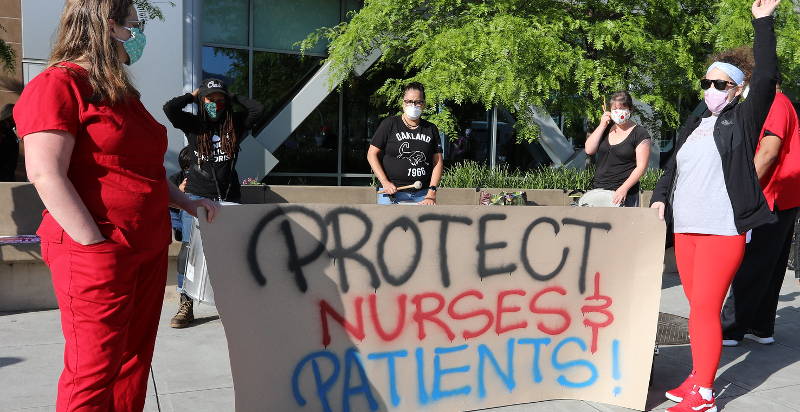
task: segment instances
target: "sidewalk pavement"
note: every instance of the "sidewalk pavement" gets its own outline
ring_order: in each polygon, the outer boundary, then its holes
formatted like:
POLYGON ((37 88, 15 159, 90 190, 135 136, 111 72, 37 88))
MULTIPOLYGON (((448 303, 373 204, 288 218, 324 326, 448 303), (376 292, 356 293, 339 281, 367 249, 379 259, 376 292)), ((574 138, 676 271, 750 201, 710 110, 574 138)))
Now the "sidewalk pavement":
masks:
MULTIPOLYGON (((177 306, 175 293, 168 293, 162 313, 145 410, 151 412, 225 412, 234 410, 234 395, 226 342, 222 325, 213 307, 204 305, 195 308, 196 321, 192 327, 180 330, 169 328, 169 321, 177 306)), ((781 294, 776 327, 776 344, 764 346, 747 340, 738 347, 724 349, 717 381, 718 403, 725 412, 750 411, 800 411, 800 288, 791 271, 787 273, 781 294)), ((62 365, 63 339, 61 335, 58 310, 0 314, 0 411, 44 412, 54 410, 56 384, 62 365)), ((648 410, 662 410, 674 404, 664 399, 663 392, 679 384, 691 368, 691 357, 688 345, 661 347, 660 355, 655 358, 654 375, 647 404, 648 410)), ((583 401, 559 400, 496 408, 491 412, 596 411, 628 411, 628 409, 583 401)), ((660 311, 687 317, 689 309, 676 274, 665 274, 660 311)))

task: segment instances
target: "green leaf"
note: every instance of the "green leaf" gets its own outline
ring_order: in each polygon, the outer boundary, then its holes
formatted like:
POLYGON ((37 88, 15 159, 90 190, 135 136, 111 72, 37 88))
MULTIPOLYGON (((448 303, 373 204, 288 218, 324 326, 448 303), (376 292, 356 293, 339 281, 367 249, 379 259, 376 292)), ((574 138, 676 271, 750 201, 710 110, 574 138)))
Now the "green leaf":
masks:
MULTIPOLYGON (((163 21, 164 19, 163 13, 160 7, 155 5, 151 1, 147 0, 134 0, 134 5, 137 9, 145 14, 147 18, 152 20, 157 19, 163 21)), ((159 1, 158 3, 164 3, 169 4, 172 8, 176 4, 172 1, 159 1)))
MULTIPOLYGON (((567 123, 583 126, 584 118, 594 123, 601 115, 600 101, 614 91, 625 89, 654 110, 645 119, 657 139, 661 133, 669 137, 696 104, 700 95, 696 82, 705 68, 709 53, 752 42, 750 0, 661 0, 657 2, 641 0, 574 0, 567 2, 524 0, 366 0, 363 8, 339 25, 318 30, 299 43, 305 51, 324 39, 329 41, 328 59, 334 72, 332 79, 348 79, 356 65, 376 47, 384 52, 377 66, 400 64, 406 73, 405 77, 388 79, 376 93, 389 101, 399 98, 397 85, 415 80, 424 83, 431 106, 442 107, 452 104, 477 103, 486 107, 503 106, 517 118, 519 140, 530 141, 538 136, 536 128, 525 113, 530 105, 540 106, 567 119, 567 123)), ((792 2, 783 1, 777 15, 778 51, 785 79, 800 79, 800 17, 792 11, 792 2)), ((440 115, 436 121, 443 130, 462 121, 450 115, 440 115)), ((582 141, 586 130, 575 129, 575 140, 582 141)), ((796 81, 784 87, 792 92, 800 91, 796 81)))

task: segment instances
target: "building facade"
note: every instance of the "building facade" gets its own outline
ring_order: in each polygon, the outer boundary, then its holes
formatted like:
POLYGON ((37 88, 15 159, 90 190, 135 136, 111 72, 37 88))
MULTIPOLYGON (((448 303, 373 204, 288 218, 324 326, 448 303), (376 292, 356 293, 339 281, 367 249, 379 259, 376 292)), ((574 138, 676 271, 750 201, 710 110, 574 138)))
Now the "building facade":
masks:
MULTIPOLYGON (((141 92, 143 103, 158 120, 168 126, 170 142, 165 164, 170 172, 177 169, 177 154, 185 144, 183 133, 170 126, 162 111, 163 104, 172 97, 194 90, 205 76, 225 79, 232 92, 250 96, 265 104, 267 114, 254 135, 242 143, 237 169, 241 178, 255 178, 271 184, 341 185, 368 185, 372 175, 365 156, 372 136, 383 116, 400 111, 399 102, 385 102, 374 94, 387 78, 404 76, 402 70, 391 65, 368 69, 341 88, 321 90, 323 65, 327 44, 321 43, 301 56, 297 43, 319 27, 331 27, 348 18, 348 14, 362 7, 362 0, 175 0, 150 2, 163 10, 164 20, 148 22, 146 32, 148 43, 142 59, 129 68, 135 84, 141 92), (280 122, 286 123, 280 127, 271 127, 280 122)), ((511 168, 527 169, 550 163, 557 148, 564 159, 575 150, 564 138, 555 145, 517 144, 513 117, 501 108, 489 110, 480 105, 452 107, 459 120, 459 136, 450 136, 445 147, 446 163, 471 159, 491 165, 505 165, 511 168)), ((43 70, 46 65, 64 0, 20 0, 0 0, 0 5, 15 4, 21 27, 20 80, 26 83, 43 70)), ((561 134, 552 118, 545 116, 552 129, 561 134)))

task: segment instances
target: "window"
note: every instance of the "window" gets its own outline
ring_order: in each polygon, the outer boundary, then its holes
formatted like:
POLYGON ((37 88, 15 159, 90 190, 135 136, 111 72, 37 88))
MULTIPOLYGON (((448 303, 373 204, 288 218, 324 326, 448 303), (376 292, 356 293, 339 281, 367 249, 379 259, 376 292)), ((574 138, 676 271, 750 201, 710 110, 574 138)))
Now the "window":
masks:
POLYGON ((373 68, 360 77, 354 79, 344 90, 343 103, 343 144, 343 172, 350 173, 371 174, 371 169, 366 158, 367 151, 370 145, 373 134, 387 113, 399 112, 400 108, 385 101, 376 99, 375 93, 383 84, 386 78, 403 76, 402 67, 389 67, 378 70, 373 68))
POLYGON ((250 6, 248 0, 206 0, 202 2, 202 16, 203 20, 202 31, 202 39, 203 43, 240 46, 247 46, 249 34, 249 10, 250 6))
MULTIPOLYGON (((299 49, 293 44, 306 38, 308 34, 321 27, 332 27, 338 24, 342 15, 342 5, 340 1, 332 0, 291 0, 287 1, 265 0, 254 0, 253 10, 254 18, 254 46, 261 49, 283 52, 295 52, 299 49)), ((328 43, 320 42, 310 52, 324 54, 328 43)))
POLYGON ((254 76, 253 92, 254 98, 265 105, 265 109, 267 113, 275 112, 293 96, 320 67, 321 57, 269 52, 254 52, 253 78, 254 76))
MULTIPOLYGON (((317 71, 325 55, 327 43, 323 42, 302 56, 295 44, 320 27, 332 27, 347 18, 347 13, 363 7, 363 0, 202 0, 203 76, 219 78, 225 81, 233 93, 251 96, 265 105, 267 119, 276 115, 317 71)), ((389 109, 383 102, 374 101, 373 95, 389 74, 373 73, 372 77, 366 75, 356 81, 353 90, 335 91, 307 117, 292 135, 273 153, 280 161, 264 181, 275 184, 364 184, 371 181, 371 171, 366 160, 366 152, 375 129, 389 109)), ((241 156, 239 166, 242 176, 264 176, 264 171, 256 166, 259 156, 241 156)))
POLYGON ((248 52, 244 50, 214 47, 207 46, 203 48, 202 60, 203 58, 203 78, 217 78, 222 80, 227 84, 230 91, 235 94, 248 95, 249 81, 248 75, 249 71, 249 63, 248 52))
POLYGON ((339 156, 339 139, 338 135, 339 123, 339 94, 333 93, 315 109, 278 149, 273 153, 280 161, 272 173, 337 173, 339 168, 338 160, 339 156))

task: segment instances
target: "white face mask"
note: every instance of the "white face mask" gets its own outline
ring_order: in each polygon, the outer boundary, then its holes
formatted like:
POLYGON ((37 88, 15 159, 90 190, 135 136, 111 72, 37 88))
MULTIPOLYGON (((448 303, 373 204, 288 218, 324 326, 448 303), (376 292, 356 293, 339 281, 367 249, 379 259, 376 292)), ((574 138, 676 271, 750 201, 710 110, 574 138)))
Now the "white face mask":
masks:
POLYGON ((631 113, 631 111, 627 109, 615 109, 611 111, 611 117, 612 121, 618 125, 622 124, 629 120, 631 113))
POLYGON ((410 119, 414 120, 419 119, 422 113, 422 108, 418 106, 414 105, 406 105, 404 108, 404 112, 410 119))

